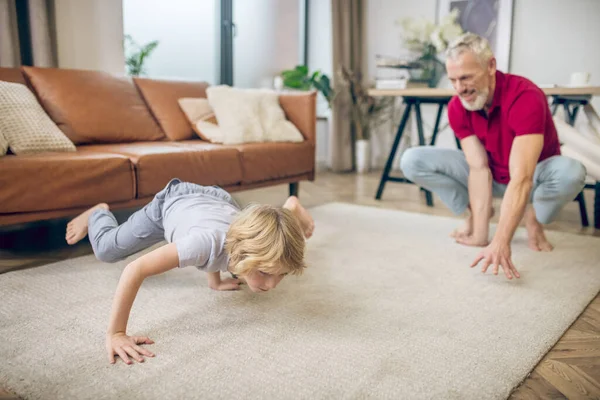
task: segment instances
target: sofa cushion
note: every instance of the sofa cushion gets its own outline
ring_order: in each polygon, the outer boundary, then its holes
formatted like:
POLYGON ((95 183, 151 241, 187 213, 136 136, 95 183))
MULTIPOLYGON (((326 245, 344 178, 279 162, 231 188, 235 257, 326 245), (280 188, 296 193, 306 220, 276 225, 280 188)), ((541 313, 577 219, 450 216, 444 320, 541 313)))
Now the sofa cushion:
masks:
POLYGON ((243 175, 243 179, 242 183, 251 183, 288 177, 314 171, 314 167, 315 161, 314 157, 315 151, 314 147, 308 142, 300 143, 251 143, 235 146, 240 152, 243 175))
POLYGON ((135 83, 139 89, 145 101, 165 133, 168 139, 175 141, 194 138, 192 127, 181 110, 178 103, 178 99, 187 97, 206 98, 206 89, 209 83, 203 82, 188 82, 159 80, 143 78, 134 78, 135 83))
POLYGON ((135 189, 133 167, 129 159, 121 155, 88 152, 84 153, 75 153, 53 153, 41 155, 10 155, 0 158, 0 213, 11 213, 43 211, 95 205, 100 202, 119 202, 134 199, 135 189))
POLYGON ((8 82, 26 84, 25 76, 24 77, 20 68, 8 68, 0 67, 0 81, 4 81, 8 82))
POLYGON ((303 174, 314 171, 314 157, 315 151, 313 146, 309 142, 295 143, 252 143, 232 146, 211 144, 198 141, 182 141, 173 144, 187 148, 208 148, 212 146, 224 149, 235 149, 239 154, 243 176, 241 180, 242 184, 256 183, 273 179, 279 179, 303 174))
POLYGON ((238 184, 243 179, 238 150, 234 148, 226 148, 196 140, 183 145, 178 142, 144 142, 128 144, 110 145, 92 145, 79 147, 79 151, 105 152, 125 155, 130 158, 135 166, 137 183, 137 197, 141 198, 153 195, 162 189, 173 178, 204 185, 215 185, 224 186, 238 184))
POLYGON ((156 140, 163 139, 164 135, 150 113, 132 81, 128 78, 117 77, 104 72, 47 68, 23 67, 23 71, 29 80, 44 108, 61 129, 75 144, 92 143, 111 143, 156 140))
POLYGON ((316 143, 316 93, 315 91, 307 93, 290 93, 280 94, 279 99, 279 103, 285 114, 287 120, 288 120, 294 124, 302 134, 306 140, 314 144, 316 143))
MULTIPOLYGON (((54 151, 61 152, 75 152, 76 148, 72 143, 47 115, 28 87, 22 84, 0 81, 0 129, 0 134, 10 147, 13 153, 19 155, 54 151)), ((0 138, 0 156, 3 148, 2 138, 0 138)))

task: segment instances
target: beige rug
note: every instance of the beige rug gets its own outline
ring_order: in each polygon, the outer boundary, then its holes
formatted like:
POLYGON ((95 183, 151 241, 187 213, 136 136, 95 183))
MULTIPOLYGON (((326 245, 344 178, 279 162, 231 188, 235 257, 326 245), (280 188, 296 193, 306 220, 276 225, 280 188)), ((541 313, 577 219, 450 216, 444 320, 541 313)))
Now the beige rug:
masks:
POLYGON ((207 288, 205 276, 194 269, 178 270, 146 280, 134 306, 129 333, 146 334, 154 340, 157 357, 139 365, 108 364, 104 350, 104 334, 112 297, 125 261, 114 265, 103 264, 88 256, 42 267, 0 275, 0 386, 32 399, 214 399, 403 399, 505 399, 570 325, 600 289, 600 241, 596 238, 549 232, 557 248, 553 253, 534 253, 526 248, 523 231, 518 231, 514 244, 514 261, 523 278, 513 282, 468 268, 477 250, 458 246, 447 235, 458 222, 452 219, 342 204, 330 204, 311 209, 318 228, 308 247, 309 268, 302 278, 286 278, 276 290, 264 295, 241 292, 217 293, 207 288))

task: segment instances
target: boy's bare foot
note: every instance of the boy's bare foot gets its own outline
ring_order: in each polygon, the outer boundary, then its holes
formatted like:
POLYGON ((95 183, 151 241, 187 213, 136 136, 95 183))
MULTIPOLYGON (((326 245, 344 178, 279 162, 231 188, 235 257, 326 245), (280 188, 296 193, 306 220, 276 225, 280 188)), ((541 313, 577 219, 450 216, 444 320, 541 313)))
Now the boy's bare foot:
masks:
POLYGON ((306 239, 310 238, 313 233, 315 225, 313 219, 306 209, 301 205, 299 199, 295 196, 290 196, 285 203, 283 207, 288 209, 294 213, 300 222, 302 228, 306 239))
POLYGON ((80 241, 87 235, 88 231, 88 218, 94 211, 98 209, 102 209, 109 210, 109 205, 105 203, 101 203, 87 210, 72 220, 68 223, 65 237, 68 244, 72 245, 80 241))
POLYGON ((526 211, 524 218, 525 220, 525 224, 528 235, 528 244, 529 248, 535 251, 543 251, 548 252, 553 250, 553 246, 547 239, 543 230, 543 226, 536 220, 535 211, 530 205, 526 211))

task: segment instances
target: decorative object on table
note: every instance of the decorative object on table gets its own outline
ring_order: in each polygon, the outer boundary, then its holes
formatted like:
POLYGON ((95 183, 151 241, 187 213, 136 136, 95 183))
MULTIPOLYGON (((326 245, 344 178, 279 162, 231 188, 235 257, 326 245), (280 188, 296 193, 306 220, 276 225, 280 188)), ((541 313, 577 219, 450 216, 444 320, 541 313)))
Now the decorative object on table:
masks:
POLYGON ((371 155, 369 139, 373 130, 389 119, 389 113, 393 110, 394 97, 373 97, 368 94, 369 87, 362 82, 362 76, 342 66, 340 73, 342 82, 345 90, 339 92, 339 96, 347 96, 350 108, 348 111, 352 122, 355 150, 356 172, 361 173, 369 172, 370 166, 370 155, 371 155))
POLYGON ((442 19, 439 25, 423 18, 418 19, 408 18, 404 18, 398 21, 403 30, 404 47, 418 55, 414 61, 419 67, 408 69, 411 77, 411 82, 419 82, 426 83, 428 87, 436 87, 445 72, 445 65, 438 59, 438 54, 446 50, 450 42, 462 34, 463 31, 456 21, 458 17, 458 10, 456 9, 442 19))
POLYGON ((474 33, 486 38, 489 42, 496 59, 498 69, 504 72, 509 72, 509 59, 510 53, 513 7, 513 0, 439 0, 438 20, 441 20, 456 10, 458 10, 458 17, 457 22, 465 32, 469 32, 474 33))
POLYGON ((124 35, 125 43, 125 52, 127 73, 131 76, 139 76, 147 74, 144 68, 144 64, 149 57, 159 44, 159 41, 153 41, 141 46, 136 42, 133 39, 130 35, 124 35))
POLYGON ((283 87, 300 90, 316 90, 321 93, 327 102, 329 107, 331 107, 331 103, 335 97, 335 93, 331 86, 330 78, 325 74, 318 70, 310 74, 307 66, 303 65, 299 65, 291 70, 285 70, 280 73, 283 80, 283 87))

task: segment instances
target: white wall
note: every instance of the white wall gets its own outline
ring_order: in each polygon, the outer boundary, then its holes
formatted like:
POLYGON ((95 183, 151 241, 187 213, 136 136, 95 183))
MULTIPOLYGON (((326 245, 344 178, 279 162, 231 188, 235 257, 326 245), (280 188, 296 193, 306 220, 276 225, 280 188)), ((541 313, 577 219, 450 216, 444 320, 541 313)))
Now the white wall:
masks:
POLYGON ((56 18, 57 49, 58 67, 65 68, 98 70, 116 74, 124 74, 123 35, 123 9, 121 0, 54 0, 54 11, 56 18))
MULTIPOLYGON (((568 84, 571 73, 580 71, 591 72, 591 85, 600 86, 600 0, 515 0, 513 22, 513 39, 511 47, 511 72, 525 76, 539 84, 551 83, 568 84)), ((596 97, 593 102, 595 109, 600 111, 600 98, 596 97)))
POLYGON ((147 76, 155 78, 198 80, 206 81, 213 84, 218 82, 218 59, 217 38, 219 33, 217 23, 217 0, 123 0, 124 33, 130 35, 138 44, 143 45, 155 40, 159 40, 159 45, 151 55, 145 65, 147 76))
POLYGON ((299 46, 300 34, 299 29, 300 9, 298 0, 234 0, 233 17, 236 26, 237 34, 234 40, 234 85, 240 87, 272 87, 273 80, 282 70, 294 68, 299 62, 299 46))

